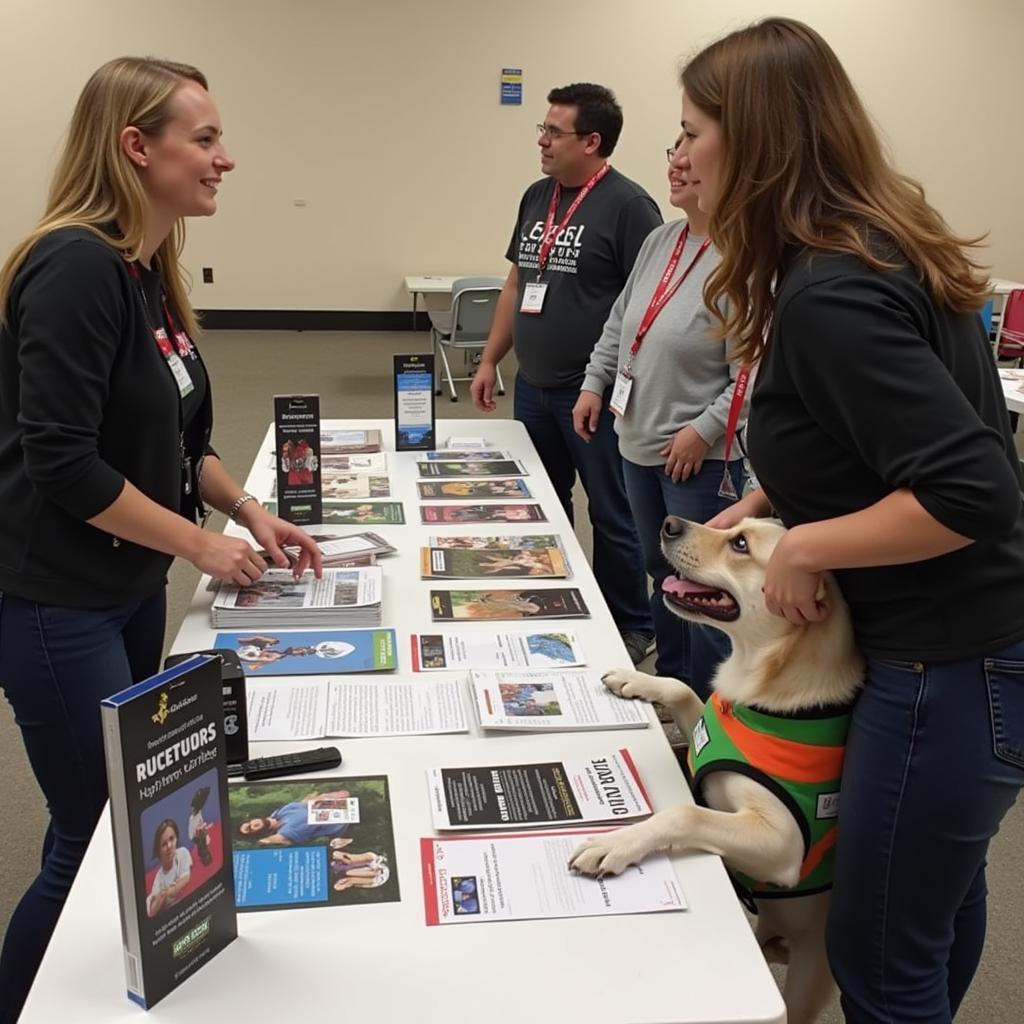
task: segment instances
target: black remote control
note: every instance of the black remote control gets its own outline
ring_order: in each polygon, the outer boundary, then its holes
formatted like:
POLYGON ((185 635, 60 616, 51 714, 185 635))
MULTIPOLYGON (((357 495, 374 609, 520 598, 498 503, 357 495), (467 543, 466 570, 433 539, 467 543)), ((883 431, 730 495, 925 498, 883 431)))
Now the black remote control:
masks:
POLYGON ((342 756, 337 747, 330 746, 269 757, 252 759, 242 763, 228 766, 228 777, 242 777, 250 781, 322 770, 336 767, 342 763, 342 756))

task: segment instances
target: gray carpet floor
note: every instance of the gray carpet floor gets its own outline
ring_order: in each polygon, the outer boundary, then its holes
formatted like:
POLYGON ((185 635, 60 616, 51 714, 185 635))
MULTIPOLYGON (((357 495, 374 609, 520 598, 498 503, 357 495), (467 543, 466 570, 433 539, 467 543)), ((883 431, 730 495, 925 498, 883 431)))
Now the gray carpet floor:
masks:
MULTIPOLYGON (((202 342, 216 394, 215 446, 237 479, 243 480, 272 414, 272 394, 318 392, 323 417, 388 417, 392 415, 390 383, 391 355, 430 349, 426 334, 358 334, 209 332, 202 342)), ((964 1024, 1017 1024, 1024 1019, 1024 973, 1019 959, 1024 932, 1024 810, 1019 803, 1008 816, 991 849, 988 876, 990 890, 988 942, 976 979, 957 1019, 964 1024)), ((25 759, 20 736, 6 702, 0 712, 0 775, 3 779, 6 819, 19 824, 17 830, 8 829, 0 864, 0 922, 4 928, 13 907, 37 871, 39 846, 47 821, 46 807, 25 759)), ((178 563, 171 572, 167 644, 176 633, 199 577, 190 565, 178 563)), ((437 417, 487 418, 476 411, 468 397, 468 384, 462 383, 458 403, 438 398, 437 417)), ((588 556, 591 546, 584 497, 577 487, 577 532, 588 556)), ((512 417, 512 358, 506 364, 509 395, 498 399, 498 416, 512 417)), ((837 1006, 823 1020, 828 1024, 843 1020, 837 1006)))

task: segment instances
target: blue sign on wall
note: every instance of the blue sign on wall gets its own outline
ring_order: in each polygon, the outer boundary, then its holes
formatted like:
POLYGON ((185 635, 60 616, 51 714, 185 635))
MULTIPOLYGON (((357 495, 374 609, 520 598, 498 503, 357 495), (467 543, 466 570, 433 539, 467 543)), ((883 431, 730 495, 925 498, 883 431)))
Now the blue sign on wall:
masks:
POLYGON ((521 68, 503 68, 501 74, 501 86, 500 101, 501 105, 522 105, 522 81, 523 77, 521 68))

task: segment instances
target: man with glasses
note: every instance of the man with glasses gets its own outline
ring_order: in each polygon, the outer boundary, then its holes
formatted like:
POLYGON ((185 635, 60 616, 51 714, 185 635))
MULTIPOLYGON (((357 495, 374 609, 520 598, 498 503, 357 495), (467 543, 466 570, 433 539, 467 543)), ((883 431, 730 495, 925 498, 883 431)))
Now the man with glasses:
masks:
POLYGON ((593 532, 593 570, 632 659, 637 664, 654 647, 643 555, 629 509, 613 422, 607 400, 587 443, 574 432, 572 413, 591 353, 614 302, 623 288, 644 238, 663 221, 649 193, 607 164, 622 129, 622 112, 611 90, 598 85, 577 84, 551 90, 546 120, 538 126, 543 178, 529 187, 520 202, 516 224, 506 256, 512 265, 499 301, 490 335, 471 387, 474 402, 481 410, 493 412, 497 365, 514 345, 520 368, 515 387, 514 416, 525 425, 566 512, 572 522, 571 490, 578 472, 586 493, 593 532))

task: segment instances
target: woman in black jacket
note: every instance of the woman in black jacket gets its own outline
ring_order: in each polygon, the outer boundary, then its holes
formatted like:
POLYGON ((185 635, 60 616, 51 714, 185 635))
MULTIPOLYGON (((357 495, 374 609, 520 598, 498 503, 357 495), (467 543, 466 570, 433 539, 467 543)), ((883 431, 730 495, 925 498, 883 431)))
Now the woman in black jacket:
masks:
POLYGON ((789 529, 766 568, 767 607, 798 625, 829 614, 818 599, 820 573, 835 571, 868 663, 864 688, 853 713, 842 780, 836 874, 829 919, 828 950, 847 1022, 951 1021, 980 959, 985 930, 985 859, 990 839, 1024 782, 1024 528, 1020 469, 997 374, 979 315, 988 285, 964 252, 971 242, 955 237, 915 184, 888 165, 870 120, 835 54, 813 29, 775 17, 734 33, 701 52, 682 71, 684 151, 721 260, 704 291, 710 309, 729 308, 722 333, 737 340, 743 361, 759 365, 749 418, 749 456, 762 488, 710 522, 733 529, 745 515, 778 514, 789 529))
POLYGON ((198 332, 179 266, 184 217, 213 215, 220 178, 234 166, 222 143, 219 115, 200 72, 189 66, 149 59, 124 58, 108 62, 91 77, 78 101, 41 223, 16 247, 0 273, 0 653, 0 680, 21 726, 29 757, 51 812, 42 869, 10 920, 0 965, 0 1021, 16 1019, 107 796, 99 701, 158 670, 164 630, 166 572, 174 556, 183 556, 204 572, 242 584, 260 578, 267 565, 248 541, 201 529, 206 504, 232 515, 283 568, 285 543, 303 548, 295 573, 321 566, 315 546, 303 531, 269 514, 234 482, 209 445, 212 423, 210 384, 193 339, 198 332))

